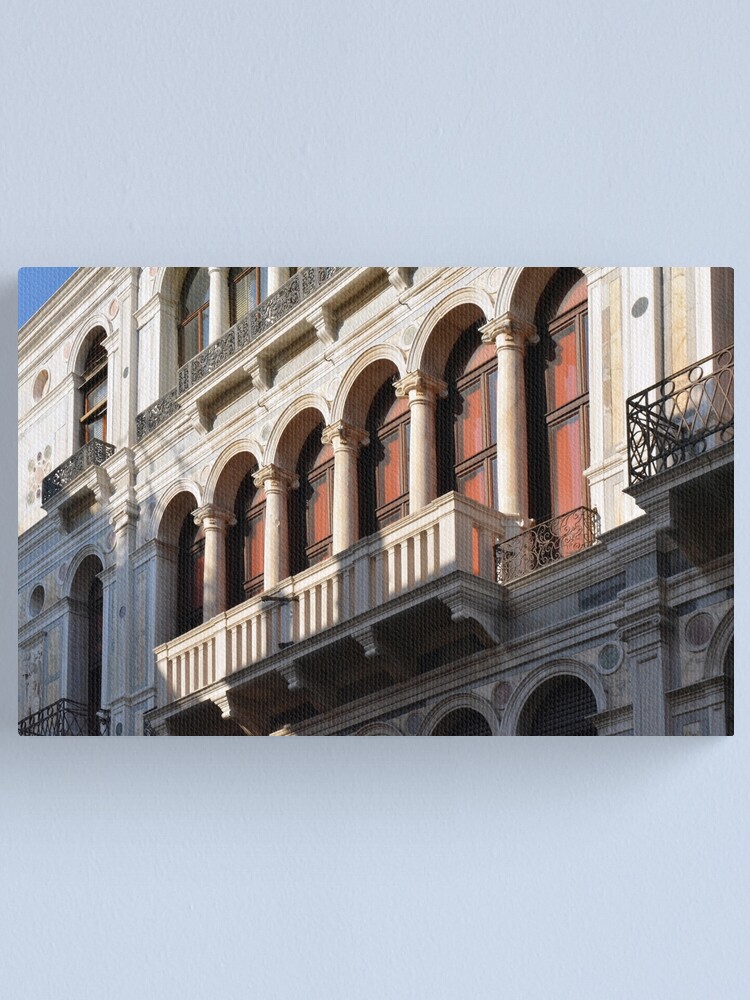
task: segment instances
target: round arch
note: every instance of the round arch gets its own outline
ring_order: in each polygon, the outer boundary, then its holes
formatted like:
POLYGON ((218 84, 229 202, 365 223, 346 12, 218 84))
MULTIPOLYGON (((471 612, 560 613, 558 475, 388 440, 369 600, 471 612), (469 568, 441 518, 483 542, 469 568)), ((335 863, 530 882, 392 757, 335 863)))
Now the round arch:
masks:
POLYGON ((254 465, 260 465, 258 457, 262 452, 257 441, 248 438, 235 441, 226 447, 214 462, 204 488, 204 502, 229 509, 233 505, 236 493, 243 475, 254 465), (247 461, 241 462, 236 460, 245 455, 247 461))
POLYGON ((413 341, 407 361, 407 372, 421 370, 438 378, 442 378, 446 363, 455 339, 464 329, 483 317, 485 323, 493 312, 492 297, 483 289, 476 286, 466 286, 450 293, 438 302, 422 321, 413 341), (455 332, 455 336, 445 336, 450 332, 455 332), (439 327, 438 336, 433 336, 439 327))
POLYGON ((396 377, 401 378, 407 373, 403 352, 394 346, 383 344, 372 346, 360 354, 344 375, 331 408, 331 423, 345 420, 358 426, 362 426, 367 414, 367 409, 376 391, 387 376, 390 366, 396 369, 396 377), (360 394, 357 390, 362 388, 363 375, 370 369, 375 383, 367 399, 367 392, 360 394), (379 379, 380 370, 384 371, 383 378, 379 379))
POLYGON ((564 676, 572 676, 584 682, 592 690, 596 703, 598 713, 606 710, 606 694, 601 677, 592 666, 573 659, 562 659, 538 666, 523 678, 508 700, 502 719, 501 735, 516 735, 523 710, 530 696, 546 681, 564 676))
POLYGON ((76 576, 83 563, 88 559, 92 557, 98 560, 102 568, 99 572, 103 572, 109 568, 108 562, 105 554, 101 547, 93 543, 89 543, 78 551, 72 560, 67 569, 61 590, 61 595, 64 599, 73 597, 73 588, 76 576))
POLYGON ((159 499, 153 512, 148 537, 161 540, 167 540, 176 545, 179 527, 176 528, 177 533, 174 538, 168 539, 164 536, 174 534, 174 525, 169 522, 173 519, 165 517, 174 500, 183 494, 190 496, 194 505, 192 509, 199 507, 202 501, 202 492, 196 483, 189 479, 181 479, 171 485, 159 499))
POLYGON ((330 424, 330 409, 326 400, 320 395, 310 393, 297 398, 283 413, 272 430, 265 448, 264 465, 273 464, 290 471, 295 467, 299 450, 304 442, 306 436, 322 419, 325 425, 330 424), (310 416, 305 417, 306 410, 310 416))
POLYGON ((448 696, 436 704, 424 718, 419 728, 417 735, 432 735, 436 727, 451 713, 458 710, 470 710, 475 712, 483 718, 490 728, 492 735, 500 735, 500 723, 490 702, 482 696, 472 693, 461 693, 448 696))
POLYGON ((111 320, 103 313, 97 313, 88 317, 85 322, 80 325, 74 337, 73 342, 67 364, 67 374, 81 374, 92 335, 100 328, 104 330, 105 338, 110 337, 113 331, 111 320))
MULTIPOLYGON (((507 269, 499 287, 494 308, 494 318, 510 313, 518 319, 534 324, 537 305, 541 296, 558 267, 512 267, 507 269)), ((591 266, 575 266, 588 279, 591 266)))
POLYGON ((734 609, 731 609, 725 616, 717 627, 706 651, 704 677, 707 679, 723 676, 725 659, 728 648, 734 637, 734 609))
POLYGON ((373 722, 366 725, 356 732, 355 735, 360 736, 399 736, 403 735, 396 727, 391 724, 380 722, 373 722))
POLYGON ((152 296, 157 295, 173 300, 177 302, 186 275, 189 269, 188 267, 159 267, 154 278, 152 296))

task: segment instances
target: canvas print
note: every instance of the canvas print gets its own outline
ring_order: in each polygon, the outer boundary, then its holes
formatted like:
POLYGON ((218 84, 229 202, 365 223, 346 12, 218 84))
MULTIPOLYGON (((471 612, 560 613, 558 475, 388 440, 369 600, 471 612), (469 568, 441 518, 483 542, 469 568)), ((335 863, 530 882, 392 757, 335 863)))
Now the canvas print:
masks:
POLYGON ((24 268, 19 273, 19 734, 28 735, 160 736, 371 735, 708 735, 733 733, 733 271, 725 267, 319 267, 148 267, 24 268))

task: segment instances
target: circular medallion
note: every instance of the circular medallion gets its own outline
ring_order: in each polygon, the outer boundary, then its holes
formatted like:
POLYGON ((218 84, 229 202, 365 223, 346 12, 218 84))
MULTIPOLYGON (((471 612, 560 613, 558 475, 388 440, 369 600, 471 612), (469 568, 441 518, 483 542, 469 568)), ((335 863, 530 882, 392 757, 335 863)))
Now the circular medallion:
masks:
POLYGON ((620 665, 623 658, 623 651, 621 646, 616 643, 608 643, 600 649, 598 656, 598 666, 601 672, 606 673, 613 673, 620 665))
POLYGON ((686 624, 685 629, 685 636, 690 649, 697 650, 705 648, 708 644, 713 633, 714 623, 711 615, 705 612, 698 612, 691 617, 686 624))

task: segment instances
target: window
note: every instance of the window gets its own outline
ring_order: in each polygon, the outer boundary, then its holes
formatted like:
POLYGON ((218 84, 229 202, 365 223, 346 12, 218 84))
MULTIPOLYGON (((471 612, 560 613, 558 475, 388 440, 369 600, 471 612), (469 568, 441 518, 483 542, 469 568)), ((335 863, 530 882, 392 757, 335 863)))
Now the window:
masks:
POLYGON ((589 504, 588 487, 584 473, 589 464, 588 328, 587 279, 576 269, 559 269, 552 278, 540 300, 536 323, 541 341, 527 353, 527 391, 530 513, 539 523, 589 504))
POLYGON ((597 731, 590 717, 596 714, 597 708, 594 694, 585 682, 575 676, 564 675, 546 680, 532 694, 524 706, 519 723, 518 735, 533 736, 597 736, 597 731))
POLYGON ((230 269, 229 276, 230 304, 230 325, 234 325, 238 320, 267 297, 267 268, 259 267, 235 267, 230 269))
POLYGON ((295 573, 331 555, 332 547, 333 455, 332 445, 321 444, 321 436, 325 425, 321 422, 309 435, 301 451, 297 469, 299 488, 292 495, 291 511, 292 566, 295 573))
POLYGON ((228 573, 228 606, 232 607, 262 592, 264 584, 265 499, 265 490, 254 485, 253 476, 257 471, 257 467, 246 474, 239 488, 235 504, 236 524, 227 535, 228 555, 227 563, 228 573))
POLYGON ((80 419, 80 444, 83 445, 94 439, 106 441, 107 429, 107 354, 103 344, 106 332, 100 328, 96 332, 85 359, 81 389, 83 414, 80 419))
POLYGON ((363 537, 409 514, 409 472, 410 412, 408 398, 395 398, 392 380, 388 379, 377 392, 369 411, 367 426, 370 444, 362 450, 360 459, 361 529, 363 537))
POLYGON ((180 308, 180 322, 178 334, 178 366, 180 367, 208 346, 209 330, 209 276, 206 268, 192 268, 187 271, 183 285, 180 308))
POLYGON ((443 462, 441 492, 455 490, 482 504, 491 507, 495 506, 497 399, 497 353, 493 344, 483 344, 476 324, 462 334, 452 352, 446 368, 446 377, 449 388, 448 397, 440 407, 440 431, 441 449, 447 460, 443 462))
POLYGON ((103 585, 98 576, 94 576, 90 584, 88 604, 88 634, 87 705, 89 733, 94 735, 99 731, 97 715, 102 706, 103 602, 103 585))
POLYGON ((195 525, 192 514, 188 514, 184 519, 179 540, 178 567, 178 606, 177 611, 178 635, 189 631, 202 623, 203 617, 204 529, 195 525))

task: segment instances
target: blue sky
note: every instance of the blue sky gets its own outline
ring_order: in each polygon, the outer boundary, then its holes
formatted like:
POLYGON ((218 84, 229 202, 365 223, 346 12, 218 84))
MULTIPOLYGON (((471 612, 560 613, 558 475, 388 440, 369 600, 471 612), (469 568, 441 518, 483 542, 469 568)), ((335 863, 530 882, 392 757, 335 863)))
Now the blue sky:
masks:
POLYGON ((19 328, 37 311, 77 268, 71 267, 27 267, 19 269, 18 276, 18 322, 19 328))

